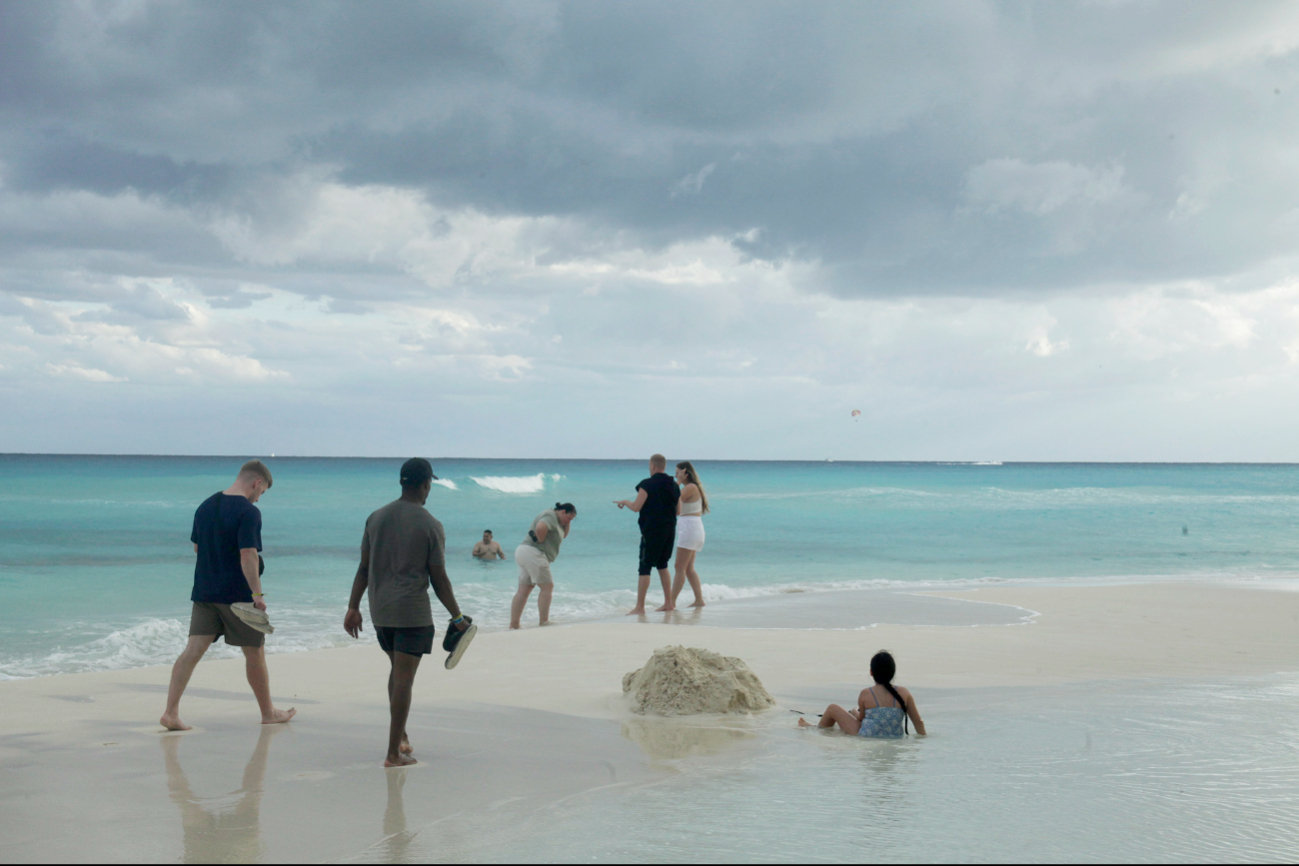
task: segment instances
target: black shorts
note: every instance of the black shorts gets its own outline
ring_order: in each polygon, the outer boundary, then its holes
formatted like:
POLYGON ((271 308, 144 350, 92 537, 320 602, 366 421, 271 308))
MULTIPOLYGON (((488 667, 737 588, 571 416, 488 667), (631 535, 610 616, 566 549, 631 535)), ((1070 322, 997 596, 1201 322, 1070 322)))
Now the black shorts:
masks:
POLYGON ((675 524, 653 524, 641 528, 641 541, 639 557, 639 575, 649 575, 653 569, 666 569, 672 556, 675 539, 675 524))
POLYGON ((380 647, 386 652, 398 652, 418 656, 431 653, 434 645, 435 627, 431 625, 416 627, 375 627, 380 647))

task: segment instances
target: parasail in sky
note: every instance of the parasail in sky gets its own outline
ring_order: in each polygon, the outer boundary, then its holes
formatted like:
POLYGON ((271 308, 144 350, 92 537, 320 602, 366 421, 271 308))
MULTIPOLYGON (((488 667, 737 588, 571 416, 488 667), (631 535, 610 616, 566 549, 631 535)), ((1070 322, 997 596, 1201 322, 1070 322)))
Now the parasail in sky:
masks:
POLYGON ((861 415, 861 411, 856 409, 851 411, 851 416, 855 419, 861 415))

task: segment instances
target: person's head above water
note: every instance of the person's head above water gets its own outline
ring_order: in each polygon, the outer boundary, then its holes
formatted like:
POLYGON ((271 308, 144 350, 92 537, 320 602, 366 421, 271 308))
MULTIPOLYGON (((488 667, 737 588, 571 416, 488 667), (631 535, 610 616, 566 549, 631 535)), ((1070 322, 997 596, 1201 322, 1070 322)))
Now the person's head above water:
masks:
POLYGON ((575 506, 571 503, 555 503, 554 510, 561 525, 566 528, 576 516, 577 512, 575 506))
POLYGON ((402 498, 407 500, 424 504, 431 489, 432 480, 438 478, 433 472, 430 462, 423 458, 411 458, 402 465, 400 473, 400 481, 402 488, 402 498))
POLYGON ((661 473, 665 471, 667 463, 665 455, 657 454, 652 455, 649 461, 649 467, 651 474, 661 473))
POLYGON ((483 531, 483 542, 491 542, 493 535, 492 531, 489 529, 483 531))
POLYGON ((876 682, 882 684, 891 683, 896 673, 896 663, 891 653, 885 650, 881 650, 872 657, 870 663, 870 673, 876 682))
POLYGON ((891 653, 885 650, 881 650, 872 657, 870 663, 870 673, 875 682, 885 688, 905 711, 906 705, 904 699, 891 683, 896 673, 896 662, 891 653))

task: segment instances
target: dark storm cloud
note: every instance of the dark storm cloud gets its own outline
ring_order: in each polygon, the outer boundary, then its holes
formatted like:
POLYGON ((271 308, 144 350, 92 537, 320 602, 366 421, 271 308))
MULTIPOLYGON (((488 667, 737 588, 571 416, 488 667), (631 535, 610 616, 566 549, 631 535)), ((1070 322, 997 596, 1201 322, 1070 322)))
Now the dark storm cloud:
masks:
MULTIPOLYGON (((1299 175, 1287 161, 1299 75, 1293 50, 1251 49, 1247 40, 1285 7, 1170 4, 960 4, 916 7, 893 4, 299 4, 234 3, 115 5, 6 4, 0 8, 0 151, 5 189, 33 195, 77 189, 111 196, 128 191, 203 215, 222 212, 291 224, 296 200, 276 191, 293 174, 318 169, 345 183, 419 188, 442 207, 468 206, 493 215, 566 216, 653 248, 713 235, 730 236, 746 255, 767 260, 807 259, 822 263, 821 290, 843 295, 985 293, 1106 282, 1155 281, 1244 271, 1291 249, 1290 235, 1277 229, 1299 194, 1299 175)), ((150 234, 92 240, 73 222, 63 237, 26 236, 29 245, 151 249, 162 260, 188 248, 210 268, 215 253, 150 234)))

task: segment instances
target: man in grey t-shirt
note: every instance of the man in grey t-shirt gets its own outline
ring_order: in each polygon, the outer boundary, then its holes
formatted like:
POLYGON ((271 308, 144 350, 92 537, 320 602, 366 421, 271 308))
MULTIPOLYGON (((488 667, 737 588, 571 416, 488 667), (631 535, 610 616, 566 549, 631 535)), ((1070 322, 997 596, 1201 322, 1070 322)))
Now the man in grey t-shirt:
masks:
POLYGON ((381 647, 390 657, 389 691, 391 710, 390 740, 384 767, 416 764, 405 728, 410 708, 413 681, 423 655, 432 652, 435 632, 427 587, 431 584, 439 600, 453 617, 452 627, 464 632, 470 624, 460 611, 445 569, 445 529, 424 507, 435 476, 427 459, 413 458, 401 466, 402 497, 373 512, 367 520, 361 548, 361 562, 355 577, 343 628, 354 638, 359 637, 363 621, 359 608, 361 597, 368 589, 370 613, 381 647))

